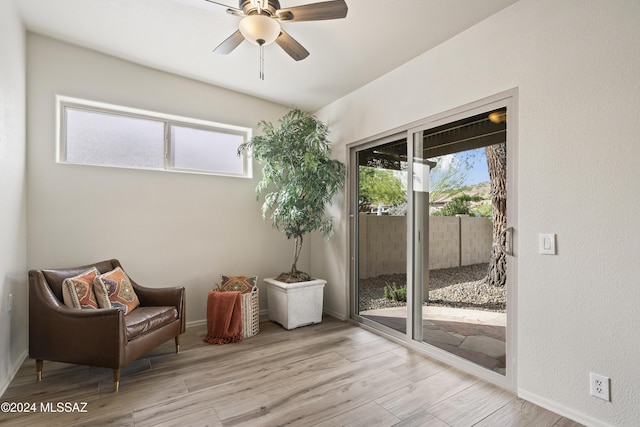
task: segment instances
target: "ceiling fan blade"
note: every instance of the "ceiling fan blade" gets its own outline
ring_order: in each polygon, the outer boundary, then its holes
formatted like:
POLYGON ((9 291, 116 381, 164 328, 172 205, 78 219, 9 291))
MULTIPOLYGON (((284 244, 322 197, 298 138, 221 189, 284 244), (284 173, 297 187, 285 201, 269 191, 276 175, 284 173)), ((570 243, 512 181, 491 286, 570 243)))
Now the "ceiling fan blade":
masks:
POLYGON ((237 30, 232 34, 213 50, 214 53, 225 55, 228 54, 236 48, 244 39, 244 37, 239 30, 237 30))
POLYGON ((304 59, 310 54, 303 46, 287 33, 282 29, 280 35, 277 37, 275 42, 290 56, 297 61, 304 59))
POLYGON ((306 21, 323 20, 340 19, 346 17, 348 10, 347 3, 343 0, 332 0, 323 2, 315 3, 294 7, 279 9, 276 14, 278 19, 282 21, 306 21))
POLYGON ((244 12, 242 10, 232 7, 229 6, 219 2, 211 0, 205 0, 205 1, 218 5, 222 6, 226 8, 227 8, 227 13, 232 14, 238 16, 244 16, 244 12))

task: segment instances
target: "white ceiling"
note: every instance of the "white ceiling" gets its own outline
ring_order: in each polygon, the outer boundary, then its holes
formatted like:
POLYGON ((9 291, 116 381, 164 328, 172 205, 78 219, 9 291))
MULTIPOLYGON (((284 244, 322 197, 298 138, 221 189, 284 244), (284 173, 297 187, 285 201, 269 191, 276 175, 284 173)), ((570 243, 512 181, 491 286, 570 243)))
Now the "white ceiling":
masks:
MULTIPOLYGON (((170 72, 279 103, 288 107, 295 106, 312 112, 351 92, 443 42, 518 0, 346 0, 349 8, 347 18, 339 20, 283 23, 282 27, 311 53, 306 59, 296 62, 274 44, 265 47, 265 81, 259 80, 259 48, 246 41, 228 55, 213 54, 212 50, 236 30, 240 18, 225 13, 225 8, 202 0, 15 0, 29 30, 151 67, 170 72)), ((317 0, 279 0, 282 8, 317 2, 317 0)), ((238 0, 219 0, 229 6, 238 7, 238 0)))

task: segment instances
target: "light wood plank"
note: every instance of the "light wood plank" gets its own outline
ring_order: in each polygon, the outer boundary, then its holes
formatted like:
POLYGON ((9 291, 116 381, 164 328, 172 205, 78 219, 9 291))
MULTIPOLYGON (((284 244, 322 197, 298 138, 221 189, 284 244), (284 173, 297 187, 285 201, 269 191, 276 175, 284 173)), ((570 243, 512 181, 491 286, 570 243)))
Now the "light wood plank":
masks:
POLYGON ((315 427, 333 427, 337 426, 346 427, 376 427, 395 426, 401 421, 379 405, 374 402, 370 403, 363 405, 334 417, 328 419, 315 425, 315 427))
POLYGON ((454 395, 478 382, 480 380, 452 368, 437 373, 409 386, 399 390, 375 401, 396 416, 401 419, 407 418, 415 412, 429 407, 454 395))
POLYGON ((514 398, 509 404, 487 417, 476 425, 478 427, 493 427, 497 425, 514 426, 547 427, 554 426, 564 418, 545 409, 518 398, 514 398))
POLYGON ((490 415, 494 412, 508 404, 513 400, 513 395, 505 390, 495 386, 481 382, 478 382, 473 385, 447 399, 427 408, 429 413, 453 427, 460 427, 473 425, 490 415))
MULTIPOLYGON (((317 396, 324 396, 321 403, 334 402, 333 394, 327 398, 328 393, 340 394, 340 391, 349 390, 353 384, 371 377, 383 377, 390 381, 390 375, 399 381, 395 387, 400 388, 407 383, 394 374, 382 375, 389 370, 385 367, 398 362, 387 354, 381 354, 366 360, 334 368, 327 369, 320 372, 316 369, 312 375, 294 375, 282 382, 261 384, 251 390, 256 397, 251 401, 234 399, 216 403, 216 408, 223 422, 243 421, 249 418, 248 414, 252 413, 257 418, 266 421, 274 417, 273 412, 277 415, 290 409, 294 411, 309 403, 317 403, 317 396), (343 386, 345 390, 338 390, 343 386)), ((301 414, 305 417, 323 411, 320 407, 316 406, 309 414, 301 414)), ((335 401, 335 406, 341 403, 335 401)), ((334 403, 329 408, 333 410, 334 403)), ((286 417, 292 417, 290 412, 286 417)))
POLYGON ((407 348, 402 347, 391 352, 407 361, 407 363, 391 369, 396 373, 414 382, 418 382, 430 376, 447 369, 447 365, 437 361, 423 357, 423 355, 419 354, 407 348))
POLYGON ((407 418, 393 426, 396 427, 426 427, 424 426, 433 427, 449 427, 448 425, 431 414, 425 409, 421 409, 411 415, 407 418))
POLYGON ((0 414, 0 424, 10 426, 85 426, 90 425, 137 426, 266 426, 286 424, 292 426, 428 426, 467 425, 488 426, 517 425, 578 427, 579 424, 519 399, 511 394, 354 325, 327 317, 322 323, 290 331, 270 322, 261 322, 259 334, 240 343, 217 346, 201 342, 206 334, 206 325, 189 328, 181 340, 181 353, 175 354, 172 339, 123 368, 119 393, 113 393, 112 370, 45 361, 43 382, 36 382, 34 360, 26 360, 2 397, 2 401, 41 403, 52 402, 87 402, 87 413, 44 413, 0 414))
POLYGON ((253 414, 249 413, 228 419, 222 418, 224 424, 249 426, 256 425, 283 425, 304 427, 316 424, 334 416, 351 410, 365 403, 370 402, 391 390, 398 389, 408 384, 408 381, 402 379, 389 371, 385 370, 378 374, 358 379, 359 375, 345 374, 335 375, 326 379, 310 388, 287 395, 282 399, 273 401, 253 414))

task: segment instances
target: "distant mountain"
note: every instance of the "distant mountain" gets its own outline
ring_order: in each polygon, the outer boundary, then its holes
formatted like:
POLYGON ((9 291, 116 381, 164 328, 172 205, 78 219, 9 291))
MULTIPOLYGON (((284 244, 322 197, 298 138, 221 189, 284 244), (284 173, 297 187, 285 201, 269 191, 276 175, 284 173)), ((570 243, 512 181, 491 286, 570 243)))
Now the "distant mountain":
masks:
POLYGON ((434 198, 430 201, 432 205, 446 204, 450 201, 455 197, 464 194, 466 194, 473 197, 477 196, 484 200, 491 200, 491 191, 490 182, 484 182, 473 185, 461 187, 461 188, 441 193, 441 196, 434 200, 434 198))
POLYGON ((458 194, 465 193, 471 196, 478 196, 486 200, 491 200, 491 189, 490 182, 484 182, 480 183, 460 189, 458 194))

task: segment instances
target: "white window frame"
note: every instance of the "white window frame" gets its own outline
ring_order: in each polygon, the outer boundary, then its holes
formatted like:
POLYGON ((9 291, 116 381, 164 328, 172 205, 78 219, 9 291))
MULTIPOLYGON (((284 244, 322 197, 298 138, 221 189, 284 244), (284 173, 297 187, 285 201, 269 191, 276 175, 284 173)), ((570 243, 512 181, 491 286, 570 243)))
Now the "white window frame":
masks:
POLYGON ((180 116, 93 101, 57 95, 56 100, 56 115, 57 127, 56 150, 56 162, 58 163, 132 169, 211 175, 244 178, 252 178, 252 157, 250 151, 241 155, 242 161, 242 173, 234 173, 196 169, 178 168, 173 165, 173 141, 171 141, 171 126, 177 126, 226 134, 242 136, 244 143, 252 138, 252 129, 244 127, 180 116), (155 168, 118 165, 111 165, 71 162, 66 160, 66 108, 70 108, 85 111, 136 118, 164 123, 164 168, 155 168))

